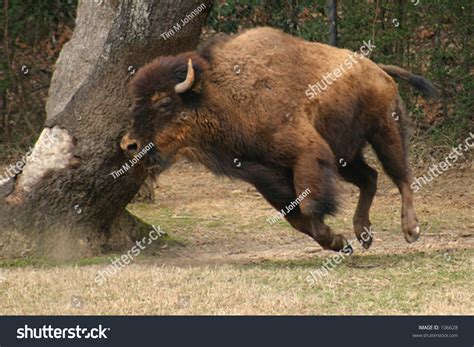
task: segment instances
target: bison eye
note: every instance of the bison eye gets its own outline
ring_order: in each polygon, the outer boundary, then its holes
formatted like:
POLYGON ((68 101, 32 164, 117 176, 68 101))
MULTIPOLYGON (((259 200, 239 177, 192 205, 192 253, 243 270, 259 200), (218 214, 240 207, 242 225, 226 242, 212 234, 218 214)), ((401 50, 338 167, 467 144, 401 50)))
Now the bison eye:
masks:
POLYGON ((172 105, 172 100, 170 97, 166 97, 155 103, 154 108, 162 113, 169 111, 172 105))

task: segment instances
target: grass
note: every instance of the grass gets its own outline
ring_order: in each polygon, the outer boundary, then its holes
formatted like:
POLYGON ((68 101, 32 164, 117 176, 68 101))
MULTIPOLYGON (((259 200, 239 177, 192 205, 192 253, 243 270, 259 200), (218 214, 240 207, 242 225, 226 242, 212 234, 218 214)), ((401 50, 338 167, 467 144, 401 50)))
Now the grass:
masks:
POLYGON ((323 279, 311 286, 305 279, 310 271, 322 266, 325 258, 317 258, 309 260, 267 261, 257 264, 186 267, 159 266, 146 256, 138 258, 136 262, 126 267, 100 287, 93 280, 97 272, 105 266, 102 258, 94 258, 84 261, 58 266, 45 266, 41 263, 11 262, 1 264, 5 279, 0 285, 0 314, 270 314, 470 314, 474 312, 472 286, 473 282, 472 263, 474 256, 474 250, 460 250, 449 253, 449 259, 442 252, 424 253, 420 252, 395 255, 364 255, 350 257, 336 267, 323 279), (83 305, 78 308, 69 304, 71 299, 79 296, 83 305))
POLYGON ((86 258, 78 260, 64 261, 58 261, 50 259, 36 258, 30 258, 8 259, 0 259, 0 268, 12 269, 16 268, 37 267, 46 268, 58 266, 65 266, 69 265, 80 266, 85 266, 101 264, 108 262, 113 256, 105 256, 101 257, 96 257, 86 258))
MULTIPOLYGON (((276 213, 260 197, 243 183, 217 179, 205 172, 184 165, 178 168, 180 175, 172 171, 160 177, 160 202, 155 205, 133 204, 128 207, 130 211, 149 223, 160 227, 173 238, 166 248, 158 247, 151 252, 146 249, 130 264, 119 271, 100 287, 94 280, 98 272, 105 269, 118 254, 62 263, 39 259, 0 260, 0 314, 163 314, 167 315, 224 314, 287 314, 293 315, 380 314, 434 315, 445 314, 474 314, 472 286, 474 282, 472 267, 474 259, 472 205, 474 196, 464 189, 472 180, 472 171, 464 171, 462 176, 446 174, 415 197, 424 233, 418 242, 408 245, 401 234, 399 195, 381 174, 379 192, 371 209, 376 241, 368 252, 356 247, 356 253, 333 268, 327 276, 312 285, 306 280, 310 273, 324 265, 335 254, 323 250, 308 237, 295 231, 284 220, 270 225, 265 220, 276 213)), ((329 225, 353 241, 352 216, 358 195, 346 189, 340 213, 335 217, 328 218, 329 225)))
POLYGON ((143 204, 132 204, 128 206, 128 210, 132 213, 140 216, 143 220, 152 225, 159 226, 166 232, 169 230, 173 230, 180 229, 185 231, 188 230, 192 230, 195 225, 199 222, 199 217, 188 213, 177 217, 172 209, 165 206, 161 206, 158 208, 151 209, 149 205, 143 204))

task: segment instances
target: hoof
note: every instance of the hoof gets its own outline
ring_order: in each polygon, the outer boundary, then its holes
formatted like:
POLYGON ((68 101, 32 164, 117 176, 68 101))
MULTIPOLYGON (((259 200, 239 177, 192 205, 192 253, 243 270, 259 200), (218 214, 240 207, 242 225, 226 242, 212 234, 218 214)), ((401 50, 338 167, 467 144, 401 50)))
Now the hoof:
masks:
POLYGON ((349 244, 348 244, 344 246, 341 250, 342 253, 348 256, 352 255, 354 251, 352 246, 349 244))
POLYGON ((344 236, 339 234, 335 234, 332 243, 329 245, 324 245, 320 243, 323 248, 323 249, 330 250, 337 252, 341 252, 345 254, 349 255, 353 253, 353 249, 352 247, 344 236))
POLYGON ((365 237, 364 239, 358 237, 358 240, 361 246, 365 249, 369 249, 373 241, 373 239, 371 235, 369 238, 365 237))
POLYGON ((346 255, 351 255, 353 252, 353 248, 352 246, 347 240, 344 236, 340 235, 336 235, 335 238, 338 242, 337 242, 339 246, 338 249, 333 249, 339 251, 346 255))
POLYGON ((370 225, 368 228, 360 224, 355 224, 354 226, 355 230, 355 233, 360 244, 364 249, 369 249, 373 241, 372 228, 370 225))
POLYGON ((417 224, 414 228, 409 229, 409 230, 404 232, 405 239, 408 243, 412 243, 418 240, 420 233, 420 228, 417 224))

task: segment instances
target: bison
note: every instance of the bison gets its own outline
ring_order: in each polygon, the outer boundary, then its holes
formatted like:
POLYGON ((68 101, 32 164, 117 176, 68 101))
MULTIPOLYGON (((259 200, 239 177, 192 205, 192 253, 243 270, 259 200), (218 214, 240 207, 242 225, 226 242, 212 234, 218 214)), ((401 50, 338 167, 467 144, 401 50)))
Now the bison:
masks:
POLYGON ((325 216, 337 212, 337 178, 341 177, 359 188, 360 195, 353 219, 354 232, 364 248, 370 248, 372 235, 364 235, 364 231, 370 230, 369 210, 377 188, 377 172, 364 161, 363 149, 367 142, 371 145, 387 173, 400 191, 402 203, 401 216, 402 231, 407 242, 415 242, 421 233, 414 208, 409 165, 407 159, 407 123, 405 110, 393 76, 407 81, 429 98, 436 96, 436 90, 428 80, 395 66, 378 65, 367 58, 350 51, 314 42, 307 42, 272 28, 263 27, 248 30, 234 36, 224 36, 213 39, 198 50, 177 55, 159 57, 141 68, 130 83, 133 96, 132 125, 119 144, 129 156, 138 152, 152 141, 157 149, 149 152, 148 166, 158 164, 161 171, 170 166, 178 153, 202 164, 214 173, 240 179, 252 184, 275 209, 283 212, 286 206, 299 202, 284 217, 296 229, 310 236, 325 249, 352 253, 352 248, 344 236, 333 232, 324 222, 325 216), (330 83, 313 85, 332 72, 339 77, 330 83))

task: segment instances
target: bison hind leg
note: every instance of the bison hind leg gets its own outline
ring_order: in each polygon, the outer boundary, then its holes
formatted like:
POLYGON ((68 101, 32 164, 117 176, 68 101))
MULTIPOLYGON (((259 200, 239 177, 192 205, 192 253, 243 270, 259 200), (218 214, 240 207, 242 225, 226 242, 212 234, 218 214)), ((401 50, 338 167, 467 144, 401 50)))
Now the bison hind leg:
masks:
POLYGON ((368 165, 366 163, 361 152, 359 152, 353 161, 348 163, 345 167, 341 167, 339 171, 342 177, 347 181, 357 186, 360 191, 359 199, 353 219, 354 232, 356 235, 358 240, 363 247, 367 250, 371 245, 373 240, 372 233, 371 224, 369 216, 369 211, 377 189, 377 179, 378 175, 377 171, 368 165))
POLYGON ((411 182, 411 174, 408 162, 407 147, 407 134, 405 122, 405 111, 401 100, 398 96, 394 108, 389 108, 385 115, 386 118, 380 121, 376 132, 369 141, 377 155, 385 171, 399 189, 402 199, 401 220, 402 218, 402 228, 406 241, 410 243, 418 239, 420 232, 418 221, 415 211, 413 201, 413 193, 410 186, 411 182))

